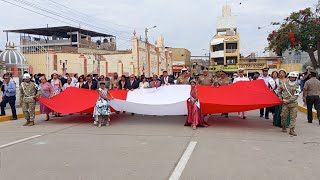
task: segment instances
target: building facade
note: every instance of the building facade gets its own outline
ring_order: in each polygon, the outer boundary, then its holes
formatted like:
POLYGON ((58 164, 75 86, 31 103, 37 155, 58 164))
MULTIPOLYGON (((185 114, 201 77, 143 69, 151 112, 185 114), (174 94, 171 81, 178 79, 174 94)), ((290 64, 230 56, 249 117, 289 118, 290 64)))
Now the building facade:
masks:
POLYGON ((134 32, 131 39, 131 50, 125 51, 117 51, 108 53, 103 55, 103 57, 106 61, 108 65, 108 75, 111 76, 115 71, 120 75, 125 75, 127 76, 133 74, 139 76, 144 74, 146 77, 150 77, 155 74, 158 75, 162 74, 163 71, 168 71, 169 74, 172 74, 172 54, 170 48, 165 48, 164 43, 164 39, 161 35, 157 38, 155 45, 151 44, 147 41, 142 41, 144 40, 139 39, 135 32, 134 32))
POLYGON ((249 76, 247 77, 252 77, 255 72, 257 72, 262 73, 262 69, 265 68, 269 68, 269 74, 270 74, 274 71, 278 71, 281 67, 283 58, 281 57, 255 57, 254 53, 251 54, 251 55, 245 58, 241 58, 239 63, 237 67, 245 69, 245 73, 249 76))
POLYGON ((92 31, 76 28, 63 26, 61 27, 12 30, 4 31, 8 33, 20 33, 20 44, 20 50, 24 55, 28 63, 30 73, 43 73, 50 77, 51 72, 56 71, 63 76, 65 73, 74 74, 91 74, 93 73, 112 76, 115 71, 120 75, 127 75, 134 74, 137 76, 144 74, 151 77, 154 74, 162 74, 162 71, 168 71, 169 74, 172 74, 172 55, 170 50, 164 46, 164 39, 161 35, 157 40, 155 45, 137 38, 135 31, 131 39, 131 50, 116 50, 116 39, 114 36, 92 31), (45 38, 38 38, 43 36, 45 38))
POLYGON ((217 24, 216 34, 210 42, 210 56, 211 66, 209 67, 210 71, 223 70, 230 72, 236 72, 238 68, 236 67, 239 62, 240 58, 240 36, 238 32, 237 33, 236 17, 231 15, 231 10, 230 6, 226 5, 223 7, 222 16, 218 17, 217 24))
POLYGON ((203 69, 209 67, 209 63, 210 63, 209 61, 210 57, 208 56, 191 56, 191 61, 192 67, 191 71, 193 75, 198 75, 203 73, 203 69))
POLYGON ((174 77, 178 77, 181 73, 181 70, 184 68, 188 68, 186 69, 191 70, 192 66, 191 59, 191 53, 188 49, 182 48, 170 48, 170 50, 172 53, 172 65, 173 73, 174 77))

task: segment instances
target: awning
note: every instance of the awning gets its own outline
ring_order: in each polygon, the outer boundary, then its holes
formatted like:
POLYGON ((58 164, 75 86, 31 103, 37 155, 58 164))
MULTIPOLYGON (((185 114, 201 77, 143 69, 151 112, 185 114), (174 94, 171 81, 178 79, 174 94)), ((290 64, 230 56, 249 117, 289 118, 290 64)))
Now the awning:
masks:
POLYGON ((211 45, 216 45, 220 44, 224 42, 224 38, 215 38, 211 41, 211 45))

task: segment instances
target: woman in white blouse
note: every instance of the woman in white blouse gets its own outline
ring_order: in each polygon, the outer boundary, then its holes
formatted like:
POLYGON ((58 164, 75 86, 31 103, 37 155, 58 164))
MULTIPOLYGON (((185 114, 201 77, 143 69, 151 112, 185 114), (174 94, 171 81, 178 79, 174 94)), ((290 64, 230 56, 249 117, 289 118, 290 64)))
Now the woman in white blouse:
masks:
POLYGON ((141 82, 139 84, 139 88, 149 88, 149 84, 146 79, 147 78, 143 77, 141 82))
MULTIPOLYGON (((269 80, 268 85, 270 90, 273 91, 277 96, 279 85, 280 87, 279 82, 279 75, 277 71, 273 71, 271 75, 272 78, 269 80)), ((274 106, 269 108, 271 113, 272 113, 273 117, 275 116, 277 106, 274 106)))

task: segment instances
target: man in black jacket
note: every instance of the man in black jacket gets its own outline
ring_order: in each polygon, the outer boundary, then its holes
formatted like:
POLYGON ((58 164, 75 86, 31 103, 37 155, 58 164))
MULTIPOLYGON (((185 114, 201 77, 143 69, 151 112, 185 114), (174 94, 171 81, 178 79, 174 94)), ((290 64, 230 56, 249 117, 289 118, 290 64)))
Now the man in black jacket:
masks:
POLYGON ((87 74, 86 81, 82 86, 82 88, 87 89, 93 90, 97 90, 98 88, 98 83, 95 81, 93 81, 92 76, 90 73, 88 76, 87 74))
POLYGON ((127 83, 127 89, 129 90, 133 90, 139 88, 139 82, 135 79, 135 75, 132 74, 129 79, 127 83))
MULTIPOLYGON (((130 90, 138 89, 139 87, 139 81, 137 81, 134 74, 132 74, 129 78, 129 80, 127 82, 127 89, 130 90)), ((134 114, 135 113, 131 113, 132 117, 134 114)))
POLYGON ((174 82, 173 77, 172 79, 169 75, 168 77, 168 72, 167 71, 163 71, 163 77, 161 79, 161 85, 167 85, 174 84, 174 82))

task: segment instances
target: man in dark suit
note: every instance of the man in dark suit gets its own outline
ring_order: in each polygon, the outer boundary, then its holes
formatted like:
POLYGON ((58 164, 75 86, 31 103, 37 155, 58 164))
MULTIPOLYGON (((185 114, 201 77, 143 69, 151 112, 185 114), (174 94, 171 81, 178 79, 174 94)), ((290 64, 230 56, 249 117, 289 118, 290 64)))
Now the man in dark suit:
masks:
POLYGON ((139 88, 139 82, 135 79, 135 75, 132 74, 127 82, 127 89, 129 90, 133 90, 139 88))
POLYGON ((166 71, 163 72, 163 77, 161 79, 161 85, 167 85, 174 84, 174 82, 173 78, 172 78, 168 76, 168 72, 166 71))
POLYGON ((153 75, 152 81, 149 83, 149 87, 153 88, 157 88, 161 86, 161 81, 158 80, 158 76, 157 75, 153 75))
POLYGON ((88 76, 87 74, 86 81, 82 86, 82 88, 87 89, 93 90, 97 90, 98 88, 98 83, 95 81, 93 81, 92 76, 90 73, 88 76))

